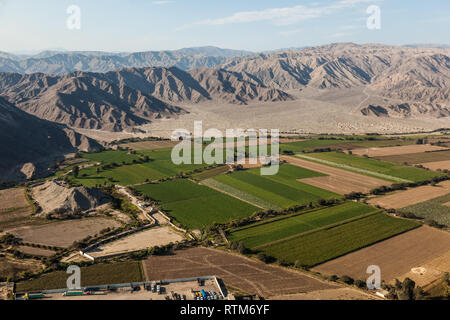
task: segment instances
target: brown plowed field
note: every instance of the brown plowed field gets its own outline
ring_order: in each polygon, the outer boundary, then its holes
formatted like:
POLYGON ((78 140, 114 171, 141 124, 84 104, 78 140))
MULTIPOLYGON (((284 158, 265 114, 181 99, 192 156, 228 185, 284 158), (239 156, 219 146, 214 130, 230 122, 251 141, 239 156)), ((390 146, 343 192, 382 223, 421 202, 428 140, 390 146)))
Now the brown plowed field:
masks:
POLYGON ((138 151, 145 150, 150 150, 159 149, 170 148, 178 144, 180 142, 176 141, 165 140, 163 141, 146 141, 130 143, 124 144, 120 146, 125 147, 127 147, 134 150, 138 151))
POLYGON ((444 161, 438 161, 434 162, 422 163, 421 165, 431 170, 436 171, 439 169, 444 170, 450 170, 450 160, 446 160, 444 161))
POLYGON ((369 276, 366 272, 368 266, 372 265, 376 265, 380 266, 382 279, 388 282, 403 275, 408 272, 413 268, 419 267, 449 252, 450 248, 450 234, 427 226, 421 227, 352 253, 317 266, 313 270, 321 273, 330 275, 335 274, 339 276, 347 275, 355 279, 365 279, 369 276))
POLYGON ((196 277, 203 276, 216 276, 222 279, 226 285, 244 292, 248 294, 257 294, 264 297, 308 292, 329 289, 337 289, 338 287, 321 281, 306 275, 293 271, 251 260, 245 257, 217 250, 205 248, 192 248, 179 251, 174 255, 166 256, 153 256, 144 261, 144 267, 146 270, 149 280, 161 280, 196 277))
POLYGON ((14 188, 10 189, 0 190, 0 223, 25 217, 29 216, 32 212, 31 206, 26 199, 25 194, 25 190, 22 188, 14 188))
POLYGON ((386 147, 380 148, 364 148, 356 149, 352 150, 352 154, 361 156, 366 155, 370 157, 377 157, 388 156, 409 154, 422 153, 429 151, 436 151, 449 149, 443 147, 427 145, 407 145, 405 146, 386 147))
POLYGON ((299 181, 327 190, 340 194, 347 194, 351 192, 360 192, 367 193, 374 188, 385 185, 390 185, 390 182, 375 178, 370 177, 356 173, 305 160, 293 157, 286 156, 282 156, 281 159, 286 161, 291 164, 324 174, 328 176, 300 179, 299 181))
POLYGON ((430 200, 436 198, 447 195, 450 191, 450 181, 445 181, 440 183, 436 186, 424 186, 410 189, 405 191, 401 191, 385 196, 369 200, 368 203, 372 205, 377 205, 387 209, 398 209, 430 200))
POLYGON ((385 156, 375 157, 376 159, 389 162, 393 162, 402 164, 406 162, 406 163, 411 164, 420 164, 433 162, 437 162, 446 161, 450 159, 450 151, 440 151, 438 152, 427 152, 417 153, 398 155, 385 156))

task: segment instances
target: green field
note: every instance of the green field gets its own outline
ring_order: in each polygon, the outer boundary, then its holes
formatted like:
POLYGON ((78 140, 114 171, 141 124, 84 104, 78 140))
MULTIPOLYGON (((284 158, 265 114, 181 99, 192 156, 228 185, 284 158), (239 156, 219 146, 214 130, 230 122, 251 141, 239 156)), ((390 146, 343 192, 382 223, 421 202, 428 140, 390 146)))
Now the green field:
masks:
MULTIPOLYGON (((81 268, 81 287, 100 285, 115 284, 137 282, 144 281, 142 271, 141 262, 137 261, 131 261, 127 262, 106 264, 97 264, 90 266, 81 268)), ((67 287, 66 281, 69 275, 64 271, 55 271, 41 276, 38 278, 17 283, 16 284, 16 292, 25 292, 46 290, 59 289, 63 289, 67 287)))
POLYGON ((399 209, 400 212, 408 213, 412 213, 418 217, 425 219, 437 221, 440 224, 450 227, 450 206, 444 204, 450 203, 450 194, 444 196, 430 200, 425 202, 399 209))
POLYGON ((410 139, 402 140, 385 140, 381 139, 369 140, 364 137, 360 137, 356 136, 352 138, 344 136, 340 137, 336 137, 336 139, 316 139, 280 144, 280 148, 281 152, 288 150, 295 153, 304 152, 310 152, 317 148, 324 148, 341 149, 345 150, 346 149, 378 147, 384 147, 406 145, 414 144, 415 140, 410 139))
POLYGON ((112 183, 127 186, 137 184, 141 184, 147 181, 152 181, 159 180, 163 178, 175 176, 181 173, 185 173, 208 166, 204 164, 197 165, 191 164, 175 165, 171 159, 171 149, 160 149, 154 150, 139 151, 136 155, 128 155, 126 151, 108 151, 90 154, 83 154, 83 156, 93 161, 103 162, 101 166, 87 168, 80 170, 78 178, 71 178, 75 183, 90 187, 99 184, 103 185, 105 183, 110 184, 112 183), (137 161, 141 158, 147 156, 151 159, 146 162, 133 164, 133 160, 137 161), (102 167, 106 164, 116 164, 117 166, 103 170, 102 167), (122 165, 124 161, 127 165, 122 165), (96 172, 99 168, 99 173, 96 172))
POLYGON ((341 198, 337 194, 296 181, 298 179, 322 176, 322 174, 292 165, 281 165, 278 174, 273 176, 261 176, 259 168, 242 171, 238 171, 232 174, 216 176, 214 179, 220 182, 247 193, 262 199, 279 207, 286 208, 298 205, 307 204, 322 199, 341 198))
POLYGON ((204 186, 196 184, 186 179, 179 179, 157 184, 148 184, 134 188, 152 199, 159 202, 167 213, 183 225, 189 228, 198 229, 211 225, 215 222, 219 223, 223 223, 240 218, 249 216, 260 209, 249 204, 227 195, 204 186))
POLYGON ((325 164, 360 173, 394 182, 406 182, 411 181, 416 182, 431 179, 442 174, 426 170, 402 165, 383 161, 375 159, 362 157, 334 152, 326 152, 304 155, 297 155, 310 161, 311 158, 318 159, 325 163, 325 164))
POLYGON ((378 210, 366 205, 353 202, 347 202, 340 205, 296 215, 267 220, 259 223, 232 230, 228 240, 238 242, 243 241, 247 248, 253 248, 293 236, 319 228, 364 215, 378 210))
POLYGON ((269 256, 291 263, 298 261, 303 265, 311 267, 375 243, 420 226, 420 224, 412 221, 401 219, 391 217, 382 213, 377 213, 373 215, 328 229, 315 232, 262 247, 259 248, 269 256))

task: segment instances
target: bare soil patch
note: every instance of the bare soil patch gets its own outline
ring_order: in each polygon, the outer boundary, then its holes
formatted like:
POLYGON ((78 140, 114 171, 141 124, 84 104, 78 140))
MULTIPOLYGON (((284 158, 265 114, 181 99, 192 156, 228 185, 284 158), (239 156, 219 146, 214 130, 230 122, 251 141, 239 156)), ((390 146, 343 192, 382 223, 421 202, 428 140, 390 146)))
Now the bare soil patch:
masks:
POLYGON ((0 223, 1 223, 27 217, 31 215, 32 209, 25 196, 25 190, 22 188, 15 188, 11 189, 0 190, 0 223))
POLYGON ((327 190, 340 194, 347 194, 351 192, 361 192, 366 193, 377 187, 385 185, 390 185, 391 183, 383 180, 366 176, 340 169, 309 161, 293 157, 283 156, 280 158, 291 164, 321 173, 326 174, 327 176, 311 178, 301 179, 299 181, 327 190))
POLYGON ((422 166, 431 170, 436 171, 439 169, 442 170, 450 170, 450 160, 446 160, 444 161, 440 161, 424 163, 421 163, 422 166))
POLYGON ((0 257, 0 277, 13 277, 17 275, 22 271, 35 272, 42 268, 42 264, 34 260, 28 260, 22 259, 20 260, 7 257, 0 257))
POLYGON ((36 226, 25 226, 9 230, 8 231, 25 242, 62 247, 68 247, 74 243, 72 242, 81 240, 89 236, 93 236, 108 227, 113 228, 120 227, 119 223, 112 219, 100 218, 89 218, 91 219, 73 220, 52 223, 36 226))
POLYGON ((140 250, 156 246, 166 245, 170 243, 174 243, 183 240, 184 238, 181 234, 174 231, 169 227, 156 227, 136 233, 126 237, 91 250, 89 254, 96 258, 111 255, 140 250))
POLYGON ((19 246, 15 248, 15 249, 23 253, 35 256, 41 256, 48 257, 52 256, 57 252, 50 250, 26 246, 19 246))
POLYGON ((289 295, 286 295, 271 297, 271 300, 334 300, 380 300, 377 297, 363 292, 359 290, 348 288, 341 288, 337 289, 327 289, 289 295))
POLYGON ((430 200, 436 198, 447 195, 450 191, 450 181, 444 181, 435 186, 425 186, 409 189, 410 190, 396 192, 392 194, 372 199, 367 202, 371 205, 377 205, 389 209, 398 209, 430 200))
POLYGON ((327 289, 335 289, 339 287, 326 283, 304 274, 274 266, 267 265, 244 257, 214 249, 202 248, 194 248, 184 250, 176 251, 176 254, 168 256, 153 256, 143 262, 150 280, 172 279, 188 277, 209 276, 215 275, 223 280, 226 286, 237 289, 248 294, 256 294, 265 297, 308 292, 327 289))
POLYGON ((427 163, 436 162, 446 161, 450 159, 450 151, 436 151, 434 152, 428 152, 414 153, 399 155, 384 156, 376 157, 376 159, 389 162, 415 164, 423 164, 427 163))
POLYGON ((372 265, 376 265, 380 266, 381 270, 382 279, 388 282, 397 278, 408 272, 413 268, 419 267, 445 254, 447 254, 450 248, 450 234, 427 226, 424 226, 397 236, 325 263, 312 269, 323 274, 343 276, 341 275, 346 275, 356 279, 365 279, 369 276, 366 272, 368 266, 372 265))
POLYGON ((361 156, 366 155, 370 157, 376 157, 397 155, 412 154, 417 153, 421 153, 429 151, 442 151, 448 149, 446 148, 437 146, 427 145, 407 145, 405 146, 386 147, 380 148, 364 148, 356 149, 352 150, 352 154, 361 156))
POLYGON ((416 285, 421 286, 425 290, 431 289, 435 283, 441 280, 443 276, 446 272, 450 272, 450 249, 448 252, 442 255, 437 258, 417 267, 412 268, 409 272, 399 277, 400 282, 407 277, 411 279, 416 282, 416 285))
POLYGON ((161 141, 146 141, 130 143, 124 144, 120 146, 125 147, 127 147, 134 150, 138 151, 145 150, 150 150, 159 149, 170 148, 178 144, 180 142, 176 141, 165 140, 161 141))

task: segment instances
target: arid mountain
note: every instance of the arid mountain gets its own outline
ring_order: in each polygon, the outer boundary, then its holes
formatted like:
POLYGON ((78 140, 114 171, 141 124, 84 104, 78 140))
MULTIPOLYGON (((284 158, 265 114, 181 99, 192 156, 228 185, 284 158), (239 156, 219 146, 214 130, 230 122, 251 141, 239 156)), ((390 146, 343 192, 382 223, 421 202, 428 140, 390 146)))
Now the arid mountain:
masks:
POLYGON ((325 46, 286 51, 276 53, 231 59, 221 66, 224 69, 246 75, 255 81, 268 87, 284 90, 294 89, 299 90, 309 87, 318 89, 366 87, 374 92, 378 98, 386 98, 386 103, 374 106, 369 99, 361 107, 361 113, 365 115, 377 116, 418 117, 422 115, 441 117, 447 116, 450 105, 450 49, 440 48, 417 48, 376 45, 333 44, 325 46), (375 112, 374 107, 380 107, 390 111, 385 114, 381 112, 375 112), (405 103, 411 108, 408 112, 404 112, 405 103))
POLYGON ((260 101, 261 102, 295 100, 292 96, 281 90, 267 87, 246 74, 229 71, 219 68, 200 68, 189 72, 196 81, 205 89, 214 100, 224 101, 235 104, 246 104, 252 102, 260 101))
POLYGON ((250 55, 250 52, 235 50, 224 49, 213 47, 201 47, 197 48, 188 48, 172 51, 153 51, 133 53, 84 52, 46 51, 33 56, 17 56, 5 53, 0 53, 0 72, 14 72, 23 74, 36 73, 41 73, 61 75, 76 71, 105 72, 132 67, 168 67, 175 66, 180 69, 185 70, 189 70, 200 67, 213 67, 222 64, 229 58, 250 55))
POLYGON ((79 151, 91 151, 103 148, 98 143, 64 126, 40 119, 21 110, 0 97, 0 147, 2 151, 0 154, 0 182, 22 180, 33 177, 46 170, 49 164, 57 157, 62 155, 79 151))
POLYGON ((89 129, 99 129, 113 131, 120 131, 133 126, 149 123, 153 119, 168 117, 184 113, 183 109, 167 104, 150 95, 145 94, 139 91, 121 84, 117 85, 94 77, 90 74, 71 74, 61 77, 39 74, 23 75, 7 73, 0 73, 0 94, 23 110, 40 118, 74 127, 89 129))

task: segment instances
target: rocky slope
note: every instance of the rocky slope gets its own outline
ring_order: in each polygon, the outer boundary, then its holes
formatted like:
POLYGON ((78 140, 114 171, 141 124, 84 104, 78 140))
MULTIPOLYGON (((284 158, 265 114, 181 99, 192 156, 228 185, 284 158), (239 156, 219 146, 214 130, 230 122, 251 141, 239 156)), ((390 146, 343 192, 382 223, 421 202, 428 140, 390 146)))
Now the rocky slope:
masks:
POLYGON ((62 77, 39 74, 23 75, 7 73, 0 73, 0 94, 8 98, 10 102, 15 104, 23 110, 40 118, 74 127, 89 129, 99 129, 113 131, 121 131, 129 127, 148 123, 153 119, 168 117, 184 113, 183 109, 165 103, 156 98, 122 84, 117 85, 94 77, 90 74, 80 73, 70 74, 62 77))
POLYGON ((61 181, 56 180, 52 180, 46 182, 43 184, 32 189, 32 195, 34 200, 37 201, 42 210, 39 215, 44 217, 50 214, 58 218, 69 217, 80 212, 92 209, 110 202, 113 199, 96 188, 88 188, 84 187, 70 188, 61 181))
POLYGON ((47 171, 48 165, 54 161, 56 157, 60 157, 66 154, 81 151, 89 151, 98 150, 102 148, 98 143, 64 126, 40 119, 34 116, 29 115, 0 97, 0 147, 2 151, 0 154, 0 182, 23 180, 38 176, 47 171))

